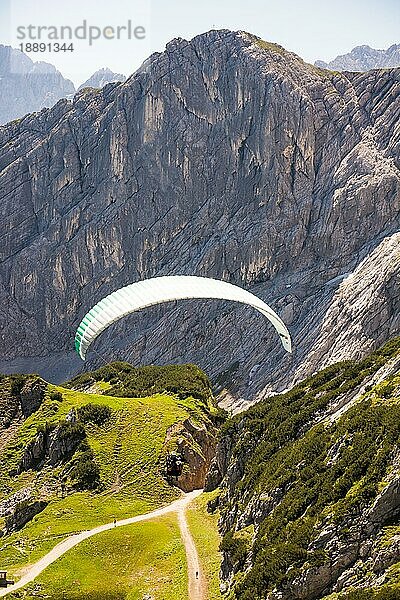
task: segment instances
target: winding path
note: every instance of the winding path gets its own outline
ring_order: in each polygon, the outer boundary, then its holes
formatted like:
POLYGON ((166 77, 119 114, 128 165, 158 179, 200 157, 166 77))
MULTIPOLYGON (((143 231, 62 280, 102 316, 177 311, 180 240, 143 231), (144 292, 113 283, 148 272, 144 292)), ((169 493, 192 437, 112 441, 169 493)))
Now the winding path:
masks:
POLYGON ((200 566, 197 550, 187 524, 185 512, 187 506, 202 493, 202 490, 196 490, 187 494, 183 497, 164 507, 147 513, 130 518, 106 524, 68 537, 54 547, 47 555, 31 566, 22 578, 13 585, 5 589, 0 590, 0 598, 23 587, 34 580, 44 570, 69 550, 84 540, 104 531, 117 527, 137 523, 159 517, 172 512, 177 512, 179 526, 186 553, 189 584, 189 600, 206 600, 206 586, 200 566))

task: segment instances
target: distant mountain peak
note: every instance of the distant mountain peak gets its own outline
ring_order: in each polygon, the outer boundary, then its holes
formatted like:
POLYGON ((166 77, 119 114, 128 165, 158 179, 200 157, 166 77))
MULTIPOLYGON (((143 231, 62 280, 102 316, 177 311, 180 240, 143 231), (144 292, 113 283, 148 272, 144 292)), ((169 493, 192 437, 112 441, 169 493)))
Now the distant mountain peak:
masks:
POLYGON ((101 88, 109 83, 116 82, 123 82, 126 80, 126 76, 122 74, 113 72, 108 67, 104 67, 99 69, 88 79, 83 83, 79 86, 78 91, 86 87, 101 88))
POLYGON ((43 61, 34 61, 26 54, 15 48, 0 44, 0 76, 1 80, 0 93, 0 125, 22 117, 30 113, 39 111, 44 108, 50 108, 62 98, 72 99, 76 92, 86 87, 101 88, 109 83, 118 81, 122 82, 126 80, 125 75, 115 73, 107 67, 100 68, 76 90, 74 84, 60 73, 54 65, 43 61))
POLYGON ((0 45, 0 75, 1 79, 0 94, 0 124, 19 118, 29 113, 38 111, 46 107, 52 107, 58 100, 74 93, 75 88, 72 82, 64 77, 52 64, 43 61, 35 62, 28 56, 19 50, 8 46, 0 45))
POLYGON ((328 69, 342 71, 367 71, 373 69, 400 67, 400 44, 392 44, 387 50, 371 48, 369 45, 362 45, 354 47, 349 53, 338 56, 328 63, 324 61, 319 60, 315 62, 315 66, 328 69))

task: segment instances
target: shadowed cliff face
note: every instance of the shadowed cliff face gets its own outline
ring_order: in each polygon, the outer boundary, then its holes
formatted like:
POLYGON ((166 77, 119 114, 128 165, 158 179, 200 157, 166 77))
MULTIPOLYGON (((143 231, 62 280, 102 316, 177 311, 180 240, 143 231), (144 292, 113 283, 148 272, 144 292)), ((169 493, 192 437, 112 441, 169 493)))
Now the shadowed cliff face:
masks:
POLYGON ((74 331, 85 312, 102 297, 122 285, 160 274, 193 274, 221 278, 251 290, 272 305, 288 324, 294 339, 295 355, 285 355, 271 326, 248 308, 217 302, 190 301, 152 309, 115 325, 96 342, 89 367, 109 359, 123 358, 135 363, 195 362, 213 377, 231 368, 226 381, 235 404, 272 390, 282 389, 317 366, 349 356, 358 357, 398 330, 399 212, 399 130, 395 128, 400 111, 400 70, 340 75, 319 70, 277 46, 261 42, 246 33, 212 32, 189 41, 173 40, 163 54, 155 54, 126 83, 77 94, 73 103, 63 100, 53 108, 0 128, 0 187, 1 201, 0 288, 1 368, 35 370, 54 379, 64 379, 82 367, 72 351, 74 331))

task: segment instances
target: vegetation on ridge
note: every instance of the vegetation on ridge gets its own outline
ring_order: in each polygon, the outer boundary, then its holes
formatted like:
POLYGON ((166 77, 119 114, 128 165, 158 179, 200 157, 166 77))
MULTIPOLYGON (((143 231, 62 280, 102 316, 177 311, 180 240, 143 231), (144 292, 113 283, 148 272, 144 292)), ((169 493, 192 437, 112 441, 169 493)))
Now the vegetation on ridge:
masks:
POLYGON ((234 442, 232 457, 241 475, 226 503, 222 491, 220 503, 223 523, 235 503, 243 509, 258 496, 260 505, 265 505, 265 515, 257 528, 255 538, 242 536, 240 531, 235 531, 235 522, 228 528, 221 545, 236 570, 234 596, 241 600, 264 598, 267 591, 274 588, 285 589, 305 570, 325 564, 330 559, 323 546, 313 548, 312 544, 321 530, 322 525, 333 524, 342 542, 346 544, 349 520, 356 517, 379 493, 388 475, 394 450, 400 443, 400 377, 393 376, 381 383, 366 389, 363 398, 334 422, 318 422, 330 404, 358 388, 400 350, 400 338, 396 338, 360 362, 348 361, 336 364, 305 380, 288 392, 269 398, 230 420, 223 427, 223 434, 234 442), (251 568, 244 570, 250 547, 252 551, 251 568))
POLYGON ((207 405, 211 403, 212 397, 210 381, 201 369, 192 364, 159 366, 154 365, 135 367, 126 362, 113 362, 108 365, 100 368, 94 372, 86 373, 77 376, 65 384, 69 388, 84 389, 99 382, 105 382, 109 385, 102 389, 110 396, 127 397, 141 397, 159 393, 169 393, 176 394, 182 399, 192 397, 202 401, 207 405))

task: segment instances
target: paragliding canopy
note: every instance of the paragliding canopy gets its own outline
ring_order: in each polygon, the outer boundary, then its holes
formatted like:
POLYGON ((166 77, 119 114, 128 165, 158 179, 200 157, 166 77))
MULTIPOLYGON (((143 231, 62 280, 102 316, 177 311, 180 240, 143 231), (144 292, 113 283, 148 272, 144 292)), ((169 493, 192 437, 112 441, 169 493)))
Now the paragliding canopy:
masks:
POLYGON ((170 301, 185 299, 217 299, 234 301, 251 306, 268 318, 280 336, 283 347, 291 353, 291 340, 290 335, 284 323, 279 317, 267 304, 251 293, 239 287, 224 281, 209 278, 193 276, 161 276, 131 284, 115 291, 96 304, 85 316, 79 326, 75 338, 75 348, 80 357, 85 360, 88 348, 101 332, 114 322, 131 313, 151 306, 170 301))

